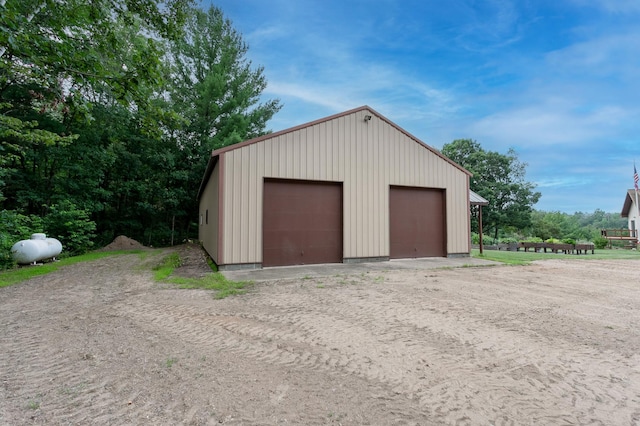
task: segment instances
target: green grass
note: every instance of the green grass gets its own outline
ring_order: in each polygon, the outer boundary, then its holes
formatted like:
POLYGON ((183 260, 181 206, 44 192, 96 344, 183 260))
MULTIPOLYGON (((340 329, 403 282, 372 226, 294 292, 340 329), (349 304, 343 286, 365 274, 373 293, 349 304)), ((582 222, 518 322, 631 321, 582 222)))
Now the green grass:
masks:
POLYGON ((172 253, 164 258, 160 264, 153 268, 154 274, 154 279, 157 281, 162 281, 167 279, 173 272, 177 268, 181 265, 181 259, 177 253, 172 253))
POLYGON ((26 407, 30 410, 36 410, 40 408, 40 402, 36 400, 29 400, 26 407))
POLYGON ((92 261, 116 255, 129 254, 136 254, 145 255, 144 251, 138 250, 95 252, 87 253, 82 255, 65 258, 59 261, 46 263, 42 265, 30 266, 23 266, 18 268, 0 272, 0 288, 9 286, 41 275, 45 275, 56 271, 63 267, 79 263, 92 261))
POLYGON ((213 298, 220 299, 233 295, 243 294, 246 292, 246 288, 252 284, 251 282, 237 281, 227 280, 221 273, 212 271, 211 273, 201 278, 190 278, 171 276, 174 270, 180 266, 181 262, 179 255, 176 253, 172 253, 163 259, 161 263, 154 268, 154 278, 158 281, 172 283, 183 289, 197 289, 212 290, 216 292, 213 298))
POLYGON ((478 249, 472 249, 472 257, 495 261, 512 265, 526 265, 537 260, 560 259, 583 260, 583 261, 596 260, 620 260, 633 259, 640 260, 640 252, 636 251, 619 249, 612 250, 608 249, 596 249, 593 255, 589 250, 588 254, 558 254, 539 252, 541 253, 518 251, 519 252, 507 251, 485 250, 481 256, 478 249))

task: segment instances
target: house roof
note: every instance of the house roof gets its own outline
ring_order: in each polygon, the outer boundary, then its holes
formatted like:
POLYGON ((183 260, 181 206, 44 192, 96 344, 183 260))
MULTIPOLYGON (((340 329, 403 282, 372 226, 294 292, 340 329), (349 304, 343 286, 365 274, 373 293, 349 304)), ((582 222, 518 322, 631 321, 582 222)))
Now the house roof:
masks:
POLYGON ((479 205, 483 206, 489 204, 488 200, 485 199, 478 194, 470 190, 469 191, 469 195, 470 205, 479 205))
POLYGON ((332 120, 358 112, 363 111, 367 111, 371 114, 384 121, 423 147, 460 170, 469 176, 473 176, 470 172, 444 155, 436 149, 428 145, 402 128, 368 106, 365 105, 360 107, 303 124, 283 130, 265 135, 212 151, 210 159, 198 192, 198 199, 199 199, 211 175, 220 155, 224 153, 266 140, 332 120))
POLYGON ((640 194, 636 194, 636 193, 635 189, 629 189, 627 192, 624 203, 621 213, 621 217, 629 217, 629 213, 632 206, 636 197, 640 197, 640 194))

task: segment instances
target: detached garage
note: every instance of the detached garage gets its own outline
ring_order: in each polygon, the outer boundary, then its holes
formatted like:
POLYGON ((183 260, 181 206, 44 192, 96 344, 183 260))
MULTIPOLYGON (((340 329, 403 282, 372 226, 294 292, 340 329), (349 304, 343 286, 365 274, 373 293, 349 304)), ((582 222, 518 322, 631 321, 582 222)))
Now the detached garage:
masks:
POLYGON ((470 252, 469 191, 469 172, 365 105, 359 108, 212 152, 199 192, 200 216, 199 237, 204 247, 221 270, 303 264, 350 262, 422 257, 468 256, 470 252))

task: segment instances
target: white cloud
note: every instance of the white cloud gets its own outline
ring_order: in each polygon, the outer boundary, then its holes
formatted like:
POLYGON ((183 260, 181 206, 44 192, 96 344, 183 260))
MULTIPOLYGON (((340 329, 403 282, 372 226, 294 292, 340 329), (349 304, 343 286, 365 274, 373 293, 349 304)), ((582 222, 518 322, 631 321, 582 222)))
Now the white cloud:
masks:
POLYGON ((596 7, 611 13, 619 14, 622 13, 640 13, 640 3, 636 0, 573 0, 574 3, 584 7, 596 7))
POLYGON ((638 41, 640 37, 640 32, 634 28, 623 33, 609 34, 602 36, 593 37, 585 41, 549 53, 546 59, 547 64, 557 70, 574 75, 591 76, 610 74, 626 76, 631 71, 635 74, 640 66, 640 45, 638 41))
POLYGON ((623 121, 629 118, 629 112, 617 106, 603 106, 595 108, 589 112, 573 110, 564 104, 547 103, 538 105, 497 112, 479 120, 470 126, 471 133, 480 137, 502 142, 503 146, 531 145, 544 146, 561 144, 566 145, 582 145, 600 141, 612 132, 623 121))

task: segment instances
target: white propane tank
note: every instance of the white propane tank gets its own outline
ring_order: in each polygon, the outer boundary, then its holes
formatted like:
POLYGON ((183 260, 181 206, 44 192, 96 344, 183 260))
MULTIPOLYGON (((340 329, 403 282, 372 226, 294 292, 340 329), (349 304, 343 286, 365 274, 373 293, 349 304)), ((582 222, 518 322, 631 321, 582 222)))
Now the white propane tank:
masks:
POLYGON ((15 261, 20 264, 32 264, 38 261, 53 258, 61 253, 62 249, 62 244, 57 239, 51 238, 47 238, 45 234, 41 233, 36 233, 31 235, 31 240, 22 240, 12 246, 11 251, 15 261))

